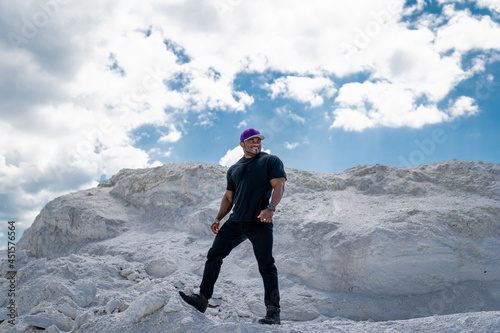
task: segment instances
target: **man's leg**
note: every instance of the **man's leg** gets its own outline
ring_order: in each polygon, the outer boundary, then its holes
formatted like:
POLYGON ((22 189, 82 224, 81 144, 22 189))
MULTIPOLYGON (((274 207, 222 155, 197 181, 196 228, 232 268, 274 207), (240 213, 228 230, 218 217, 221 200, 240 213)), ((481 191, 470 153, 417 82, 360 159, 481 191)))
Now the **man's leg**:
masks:
POLYGON ((223 260, 234 248, 243 242, 247 238, 242 233, 240 223, 236 222, 228 221, 223 224, 215 238, 211 248, 208 252, 207 259, 205 265, 203 277, 200 287, 200 295, 201 295, 208 299, 212 297, 214 286, 219 274, 223 260))
POLYGON ((259 271, 263 279, 264 285, 264 298, 266 306, 272 306, 279 309, 280 305, 280 298, 278 282, 278 273, 272 253, 273 243, 273 227, 272 223, 258 222, 251 222, 244 227, 245 234, 251 242, 253 247, 254 253, 258 263, 259 271))

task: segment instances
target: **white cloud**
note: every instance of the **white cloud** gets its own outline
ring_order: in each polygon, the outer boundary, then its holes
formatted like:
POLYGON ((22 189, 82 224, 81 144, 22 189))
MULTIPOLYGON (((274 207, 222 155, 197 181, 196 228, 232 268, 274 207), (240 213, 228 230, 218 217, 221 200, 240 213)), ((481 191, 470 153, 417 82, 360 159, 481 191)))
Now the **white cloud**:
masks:
POLYGON ((472 98, 466 96, 462 96, 455 100, 453 104, 449 109, 449 113, 453 119, 454 118, 466 115, 473 115, 478 113, 479 109, 472 98))
POLYGON ((306 121, 306 119, 294 113, 286 107, 280 107, 276 109, 276 111, 278 114, 279 115, 288 118, 297 123, 299 123, 304 124, 306 121))
POLYGON ((361 131, 367 128, 373 127, 374 125, 370 118, 366 114, 366 110, 340 108, 334 111, 335 120, 331 126, 331 128, 342 128, 347 131, 361 131))
POLYGON ((158 140, 158 142, 165 143, 174 143, 178 141, 182 138, 182 133, 176 129, 176 127, 172 125, 170 125, 169 128, 170 132, 166 135, 164 133, 158 140))
POLYGON ((410 30, 399 27, 389 27, 377 38, 377 43, 373 43, 361 51, 354 60, 365 64, 372 72, 370 81, 382 81, 392 85, 401 86, 419 96, 424 95, 428 100, 436 102, 442 100, 454 86, 471 75, 461 68, 461 59, 459 54, 442 55, 435 49, 434 42, 435 35, 429 29, 410 30))
MULTIPOLYGON (((156 155, 160 156, 169 158, 172 154, 173 147, 169 147, 167 151, 164 150, 157 147, 151 149, 147 152, 148 156, 155 155, 156 155)), ((150 163, 150 167, 158 166, 158 163, 163 164, 162 162, 156 161, 151 164, 150 163)))
POLYGON ((241 121, 236 127, 239 129, 248 127, 247 126, 247 122, 245 120, 241 121))
POLYGON ((207 113, 202 113, 198 115, 196 124, 194 125, 206 127, 210 127, 214 126, 215 122, 214 121, 216 118, 215 114, 211 112, 205 112, 207 113))
POLYGON ((290 142, 285 142, 285 148, 291 150, 297 148, 300 144, 299 142, 289 143, 290 142))
POLYGON ((364 63, 371 71, 372 75, 367 81, 360 83, 347 83, 340 88, 335 103, 333 127, 348 130, 360 131, 373 127, 399 127, 406 126, 416 128, 445 121, 461 116, 469 116, 479 111, 472 98, 458 99, 451 108, 440 110, 437 105, 442 102, 459 83, 484 70, 483 56, 471 60, 472 66, 464 69, 462 63, 463 55, 472 50, 481 50, 500 49, 500 26, 488 17, 473 16, 467 11, 456 11, 453 6, 447 6, 444 10, 448 23, 437 27, 424 16, 416 29, 410 30, 397 25, 387 26, 364 47, 350 57, 352 61, 359 64, 364 63))
POLYGON ((427 124, 434 124, 447 120, 448 116, 445 112, 438 110, 434 104, 424 105, 418 104, 416 99, 417 95, 409 89, 405 88, 402 84, 397 85, 381 82, 376 83, 368 82, 363 83, 353 83, 344 85, 339 91, 339 95, 336 101, 338 105, 333 113, 335 119, 331 127, 338 128, 343 128, 350 131, 361 131, 367 128, 384 126, 389 127, 402 127, 406 126, 415 128, 419 128, 427 124))
POLYGON ((305 77, 287 76, 279 78, 272 84, 265 84, 265 88, 269 90, 273 99, 279 96, 294 99, 300 102, 310 104, 311 107, 316 107, 321 106, 324 102, 324 97, 331 98, 336 91, 334 84, 330 79, 323 77, 305 77))
POLYGON ((156 161, 152 163, 150 167, 154 168, 156 167, 160 167, 164 165, 164 163, 159 161, 156 161))
POLYGON ((435 43, 437 50, 443 52, 450 50, 455 50, 464 53, 473 50, 477 50, 500 49, 500 25, 487 16, 477 17, 473 17, 469 11, 457 11, 451 6, 446 10, 446 14, 449 18, 449 22, 438 30, 435 43))
POLYGON ((495 11, 498 13, 500 13, 500 2, 497 0, 476 0, 477 5, 484 8, 488 8, 493 11, 495 11))
POLYGON ((234 29, 228 36, 248 61, 246 65, 250 71, 264 68, 268 68, 285 73, 297 73, 312 74, 316 76, 324 71, 341 75, 352 72, 353 68, 344 55, 342 48, 338 47, 345 40, 349 42, 354 38, 358 30, 364 28, 367 22, 378 20, 380 16, 391 22, 398 22, 400 9, 403 3, 389 2, 382 0, 368 1, 309 1, 306 6, 299 2, 292 2, 291 1, 244 1, 225 17, 226 23, 223 28, 234 29))
POLYGON ((458 3, 464 3, 465 0, 437 0, 438 3, 441 4, 458 3))
POLYGON ((450 107, 445 110, 439 110, 436 104, 432 103, 426 104, 419 104, 413 92, 395 84, 366 82, 362 84, 356 83, 345 85, 341 88, 337 99, 338 107, 332 112, 335 119, 330 128, 342 128, 348 131, 361 131, 368 128, 379 127, 403 127, 420 128, 426 125, 449 121, 461 116, 471 116, 480 111, 471 97, 462 96, 451 102, 450 107))
MULTIPOLYGON (((242 147, 238 145, 234 148, 227 151, 227 152, 219 161, 219 165, 229 167, 236 163, 237 162, 244 156, 243 152, 242 147)), ((270 154, 271 152, 270 150, 262 149, 262 151, 267 153, 270 154)))
POLYGON ((124 168, 129 168, 148 167, 151 165, 147 162, 149 158, 146 152, 140 149, 129 146, 126 147, 116 148, 112 150, 103 151, 99 156, 102 162, 103 163, 98 163, 103 166, 101 170, 101 174, 112 175, 124 168))
POLYGON ((243 157, 243 152, 242 147, 238 145, 238 146, 230 150, 228 150, 226 154, 220 159, 219 164, 219 165, 228 167, 234 164, 240 159, 243 157))

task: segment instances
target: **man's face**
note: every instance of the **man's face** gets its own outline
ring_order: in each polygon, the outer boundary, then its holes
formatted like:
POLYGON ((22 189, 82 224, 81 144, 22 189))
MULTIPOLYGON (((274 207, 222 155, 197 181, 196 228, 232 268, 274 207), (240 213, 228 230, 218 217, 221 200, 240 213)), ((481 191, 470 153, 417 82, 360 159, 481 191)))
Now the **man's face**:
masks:
POLYGON ((245 140, 244 142, 240 143, 243 148, 245 156, 253 157, 260 153, 262 147, 261 146, 261 139, 257 137, 256 137, 245 140))

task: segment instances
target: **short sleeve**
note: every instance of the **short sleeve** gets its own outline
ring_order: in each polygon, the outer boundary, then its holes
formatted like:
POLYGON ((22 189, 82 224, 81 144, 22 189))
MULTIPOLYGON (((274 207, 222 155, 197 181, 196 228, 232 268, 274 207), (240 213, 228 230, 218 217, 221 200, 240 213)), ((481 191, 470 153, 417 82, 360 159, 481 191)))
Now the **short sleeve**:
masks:
POLYGON ((228 170, 226 177, 227 181, 227 183, 226 190, 231 191, 235 191, 236 187, 236 184, 232 181, 231 176, 231 170, 228 170))
POLYGON ((276 178, 280 178, 284 177, 286 180, 286 175, 283 163, 278 157, 274 156, 272 156, 274 157, 269 159, 268 170, 269 180, 275 179, 276 178))

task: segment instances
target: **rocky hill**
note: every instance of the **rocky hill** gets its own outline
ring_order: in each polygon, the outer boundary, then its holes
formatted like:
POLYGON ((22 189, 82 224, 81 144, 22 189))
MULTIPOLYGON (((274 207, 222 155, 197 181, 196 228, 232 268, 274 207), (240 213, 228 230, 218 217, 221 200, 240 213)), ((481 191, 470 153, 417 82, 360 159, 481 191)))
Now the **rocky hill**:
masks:
MULTIPOLYGON (((285 195, 275 216, 274 227, 275 239, 274 254, 279 272, 282 301, 282 326, 265 328, 270 332, 385 332, 389 329, 399 332, 450 332, 465 331, 498 332, 500 323, 500 165, 480 162, 450 161, 408 168, 373 165, 353 167, 340 174, 315 173, 289 169, 285 195)), ((60 197, 47 204, 17 244, 17 325, 12 327, 6 320, 0 326, 0 332, 33 332, 40 328, 55 332, 262 332, 262 327, 254 321, 264 314, 262 281, 249 242, 244 242, 225 259, 210 307, 204 315, 181 302, 177 290, 196 291, 201 279, 205 257, 214 237, 209 229, 225 189, 225 168, 201 163, 183 163, 148 169, 123 170, 97 187, 60 197)), ((0 321, 6 318, 7 300, 1 297, 0 321)), ((0 293, 7 294, 8 280, 1 278, 0 293)), ((3 277, 7 270, 6 262, 1 262, 3 277)))

